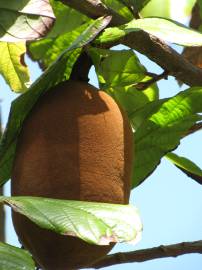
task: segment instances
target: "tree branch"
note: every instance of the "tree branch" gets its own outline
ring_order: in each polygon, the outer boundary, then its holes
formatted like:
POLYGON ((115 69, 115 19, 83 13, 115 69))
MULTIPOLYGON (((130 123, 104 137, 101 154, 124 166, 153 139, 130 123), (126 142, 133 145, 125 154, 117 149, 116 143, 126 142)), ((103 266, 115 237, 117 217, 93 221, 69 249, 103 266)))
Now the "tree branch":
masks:
POLYGON ((145 90, 154 83, 157 82, 162 79, 167 79, 168 75, 168 72, 166 71, 162 72, 164 73, 158 74, 153 74, 149 72, 147 72, 147 75, 151 76, 152 78, 147 80, 147 81, 142 82, 135 84, 135 88, 138 90, 142 91, 145 90))
POLYGON ((195 123, 186 133, 183 137, 185 137, 194 133, 200 130, 202 130, 202 122, 198 122, 200 123, 195 123))
POLYGON ((131 252, 127 252, 123 253, 122 252, 106 256, 91 267, 98 269, 104 267, 106 267, 117 264, 129 263, 138 262, 143 262, 149 260, 160 258, 172 257, 176 257, 181 255, 193 253, 198 253, 202 254, 202 239, 201 241, 189 242, 185 242, 172 245, 162 246, 152 248, 148 249, 144 249, 131 252))
MULTIPOLYGON (((171 75, 175 77, 179 80, 191 86, 198 86, 202 85, 202 69, 196 67, 162 41, 157 38, 146 33, 142 31, 138 31, 129 34, 120 40, 119 44, 121 43, 145 55, 160 66, 165 70, 171 75)), ((81 1, 77 0, 60 0, 65 4, 77 10, 94 19, 100 16, 107 15, 112 15, 111 25, 118 25, 122 24, 126 22, 124 18, 112 10, 107 7, 102 3, 98 0, 85 0, 81 1)), ((112 46, 117 45, 117 41, 115 44, 109 44, 112 46)))
POLYGON ((171 75, 175 77, 179 80, 191 86, 198 86, 202 85, 202 69, 198 68, 192 64, 182 56, 175 51, 162 41, 157 38, 146 33, 142 31, 138 31, 140 32, 135 32, 128 35, 124 37, 121 41, 121 43, 145 55, 160 66, 165 70, 171 75))
POLYGON ((93 19, 95 19, 99 17, 107 15, 112 15, 113 17, 113 21, 112 19, 111 25, 119 25, 123 24, 127 22, 124 18, 113 10, 107 7, 99 0, 81 0, 83 1, 77 0, 61 0, 64 4, 79 11, 84 14, 93 19))

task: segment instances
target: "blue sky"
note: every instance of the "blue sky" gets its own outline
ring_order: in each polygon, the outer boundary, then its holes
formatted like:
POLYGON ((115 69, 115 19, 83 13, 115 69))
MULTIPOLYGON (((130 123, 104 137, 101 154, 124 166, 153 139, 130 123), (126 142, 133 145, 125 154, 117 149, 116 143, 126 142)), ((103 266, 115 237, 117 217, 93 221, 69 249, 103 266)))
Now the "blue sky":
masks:
MULTIPOLYGON (((168 161, 163 159, 157 170, 140 186, 133 190, 131 197, 131 203, 137 206, 140 212, 144 227, 142 241, 136 246, 121 244, 116 245, 112 252, 122 251, 126 251, 144 248, 149 248, 155 246, 166 244, 172 244, 185 241, 193 241, 202 239, 202 186, 189 178, 182 173, 168 161)), ((177 270, 181 269, 186 270, 191 269, 198 270, 202 270, 202 255, 194 254, 196 255, 186 255, 176 258, 158 259, 142 263, 118 265, 106 268, 113 270, 123 269, 150 270, 177 270)), ((202 132, 198 132, 184 139, 179 147, 176 151, 180 155, 188 157, 202 168, 202 160, 200 150, 202 132)), ((0 98, 2 101, 2 113, 4 127, 7 118, 11 100, 16 97, 8 88, 0 78, 0 98)), ((170 78, 159 83, 161 98, 175 95, 180 90, 174 78, 170 78)), ((7 210, 7 242, 14 245, 18 244, 14 233, 9 215, 7 210)), ((144 57, 140 56, 141 60, 147 66, 148 70, 156 73, 160 73, 161 69, 144 57)), ((31 70, 32 80, 34 80, 39 76, 40 71, 37 65, 27 60, 31 70)), ((96 85, 96 79, 93 70, 91 72, 91 83, 96 85)), ((9 194, 9 185, 7 185, 6 194, 9 194)))

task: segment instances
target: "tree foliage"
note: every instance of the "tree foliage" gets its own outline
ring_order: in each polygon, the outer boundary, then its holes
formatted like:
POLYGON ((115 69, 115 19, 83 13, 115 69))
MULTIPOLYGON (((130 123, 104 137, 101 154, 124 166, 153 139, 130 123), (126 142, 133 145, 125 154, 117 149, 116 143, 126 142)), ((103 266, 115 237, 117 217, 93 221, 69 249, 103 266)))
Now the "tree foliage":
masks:
MULTIPOLYGON (((127 114, 132 127, 135 144, 135 157, 133 167, 132 188, 136 187, 148 178, 159 165, 164 156, 185 174, 202 185, 202 170, 187 157, 181 157, 172 152, 180 143, 185 136, 189 136, 202 128, 202 72, 200 68, 200 54, 198 50, 202 43, 201 25, 202 1, 186 0, 179 8, 185 11, 186 15, 190 15, 193 7, 200 12, 193 12, 191 22, 198 21, 189 28, 172 16, 170 1, 166 1, 163 9, 158 13, 156 8, 159 4, 159 0, 142 1, 138 0, 121 1, 117 0, 109 1, 72 1, 14 0, 6 1, 2 0, 0 4, 0 49, 3 53, 0 62, 0 72, 11 89, 21 95, 12 102, 9 119, 1 140, 0 149, 0 180, 1 186, 10 179, 17 141, 23 122, 41 95, 62 81, 69 79, 76 65, 80 64, 79 75, 87 76, 90 66, 94 66, 100 88, 105 91, 116 100, 127 114), (169 76, 173 76, 182 84, 187 84, 186 90, 178 92, 176 96, 159 99, 159 88, 156 82, 169 76), (33 61, 37 61, 44 73, 31 85, 29 75, 29 71, 24 60, 25 52, 33 61), (144 54, 159 65, 163 70, 162 74, 155 74, 148 72, 137 56, 137 51, 144 54), (187 46, 182 55, 173 50, 171 43, 187 46), (120 44, 128 46, 118 50, 113 47, 120 44), (86 60, 90 63, 86 71, 82 67, 86 60), (190 55, 196 60, 191 62, 190 55)), ((40 226, 63 234, 67 231, 86 241, 101 244, 101 238, 105 236, 107 242, 112 235, 117 242, 137 240, 142 228, 138 214, 133 206, 120 206, 91 203, 47 200, 40 198, 23 197, 15 198, 0 197, 0 201, 9 205, 15 210, 25 215, 40 226), (88 231, 85 218, 81 223, 81 218, 88 211, 88 219, 97 229, 96 237, 88 231), (74 203, 75 212, 71 213, 75 217, 74 228, 68 226, 68 207, 74 203), (53 215, 62 209, 67 215, 63 218, 53 215), (114 217, 113 222, 107 220, 106 215, 114 217), (43 209, 48 217, 39 214, 43 209)), ((11 264, 16 265, 15 269, 34 269, 34 264, 28 252, 22 251, 1 242, 0 247, 0 265, 5 269, 11 269, 11 264)), ((171 253, 172 256, 188 253, 189 246, 193 252, 202 253, 201 242, 194 244, 198 247, 193 249, 193 242, 181 252, 171 253)), ((94 266, 98 268, 117 262, 111 257, 94 266)), ((183 248, 179 245, 174 250, 183 248)))

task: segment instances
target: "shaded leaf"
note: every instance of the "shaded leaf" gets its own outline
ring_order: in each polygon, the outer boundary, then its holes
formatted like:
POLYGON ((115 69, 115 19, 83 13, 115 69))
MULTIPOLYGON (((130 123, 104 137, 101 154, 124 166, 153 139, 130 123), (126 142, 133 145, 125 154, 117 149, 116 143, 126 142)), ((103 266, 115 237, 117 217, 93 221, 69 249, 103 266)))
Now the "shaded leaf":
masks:
POLYGON ((143 8, 152 0, 125 0, 123 1, 128 7, 132 8, 133 11, 138 12, 142 10, 142 8, 143 8))
POLYGON ((24 55, 26 51, 26 47, 24 42, 13 43, 1 42, 0 43, 0 56, 1 54, 0 63, 0 72, 12 90, 18 93, 20 92, 24 92, 28 89, 30 82, 29 71, 24 61, 24 55))
POLYGON ((71 46, 64 51, 58 58, 33 84, 30 88, 30 90, 12 102, 11 111, 10 110, 9 120, 0 145, 0 186, 4 183, 10 178, 14 155, 18 136, 20 132, 23 122, 41 95, 60 82, 68 79, 70 75, 72 67, 74 63, 72 59, 75 61, 76 57, 80 54, 80 48, 85 45, 92 41, 95 37, 110 21, 112 17, 102 17, 93 22, 71 45, 71 46))
POLYGON ((99 38, 98 41, 102 43, 107 42, 113 41, 122 37, 129 33, 136 31, 142 30, 159 38, 160 39, 170 42, 185 46, 202 46, 202 34, 183 25, 173 21, 167 19, 161 18, 145 18, 141 19, 133 20, 127 24, 123 25, 119 27, 107 28, 99 38))
POLYGON ((200 184, 202 184, 202 170, 194 163, 190 160, 184 157, 178 156, 177 154, 173 153, 168 153, 165 157, 170 161, 178 168, 188 176, 195 180, 196 181, 200 184))
POLYGON ((28 252, 28 251, 12 246, 11 245, 0 242, 0 269, 3 270, 12 270, 10 269, 17 270, 34 270, 35 268, 35 264, 31 256, 28 252))
POLYGON ((13 0, 0 0, 0 40, 8 42, 16 42, 24 40, 31 40, 39 38, 45 36, 49 30, 52 26, 55 18, 50 4, 48 0, 44 1, 45 0, 23 0, 19 1, 13 0))
POLYGON ((136 148, 135 149, 136 153, 134 162, 133 177, 133 185, 134 187, 138 185, 150 174, 151 174, 156 167, 160 162, 161 158, 168 152, 176 148, 180 142, 181 139, 190 127, 202 117, 196 113, 202 112, 202 105, 201 101, 202 97, 202 89, 199 87, 194 87, 180 93, 174 97, 163 101, 162 106, 160 103, 155 101, 155 106, 151 110, 157 109, 156 112, 143 121, 141 123, 136 130, 134 139, 136 148))
POLYGON ((198 3, 200 15, 202 15, 202 0, 197 0, 197 5, 198 3))
POLYGON ((47 229, 52 230, 63 235, 69 235, 78 237, 87 242, 99 245, 107 245, 111 242, 133 242, 135 243, 140 240, 141 236, 142 226, 137 209, 130 205, 113 204, 103 203, 63 200, 32 197, 0 197, 0 202, 3 202, 9 205, 16 211, 24 215, 41 227, 47 229))

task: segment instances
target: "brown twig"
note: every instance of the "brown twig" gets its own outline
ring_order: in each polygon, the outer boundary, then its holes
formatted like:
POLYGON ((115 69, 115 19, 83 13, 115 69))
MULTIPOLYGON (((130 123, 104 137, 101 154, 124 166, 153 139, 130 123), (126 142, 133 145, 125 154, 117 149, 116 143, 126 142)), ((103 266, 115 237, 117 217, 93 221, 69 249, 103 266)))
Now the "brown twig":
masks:
POLYGON ((201 241, 189 242, 185 242, 171 245, 155 247, 153 248, 144 249, 135 251, 122 253, 122 252, 106 256, 101 260, 94 264, 92 267, 96 269, 99 269, 103 267, 107 267, 113 265, 127 263, 139 262, 143 262, 149 260, 160 258, 172 257, 176 257, 181 255, 193 253, 198 253, 202 254, 202 239, 201 241))
POLYGON ((194 124, 186 133, 183 137, 185 137, 194 133, 200 130, 202 130, 202 122, 200 122, 195 124, 194 124))
POLYGON ((73 67, 70 77, 71 80, 77 80, 84 81, 88 82, 89 80, 88 76, 89 72, 90 69, 92 65, 92 61, 88 54, 87 54, 84 50, 78 58, 76 62, 73 67))
MULTIPOLYGON (((196 67, 175 51, 162 41, 157 38, 146 33, 142 31, 138 31, 129 34, 114 44, 109 44, 112 46, 119 44, 123 44, 132 48, 145 55, 150 59, 169 72, 169 74, 175 77, 179 80, 191 86, 198 86, 202 85, 202 70, 196 67)), ((77 10, 94 19, 100 16, 111 14, 112 18, 111 25, 118 25, 122 24, 126 22, 124 18, 115 12, 104 5, 101 1, 97 0, 85 0, 81 1, 77 0, 60 0, 65 4, 77 10)))
POLYGON ((142 82, 136 84, 135 87, 136 89, 142 91, 146 89, 154 83, 157 82, 162 79, 167 79, 168 75, 169 75, 167 71, 164 71, 164 72, 158 75, 159 74, 153 74, 148 72, 147 74, 152 77, 152 78, 146 81, 142 82))

